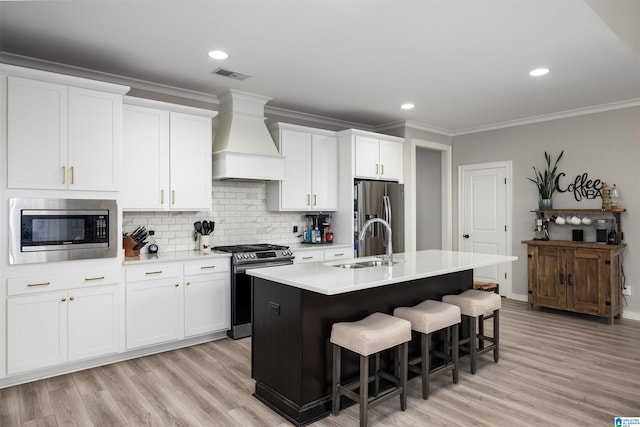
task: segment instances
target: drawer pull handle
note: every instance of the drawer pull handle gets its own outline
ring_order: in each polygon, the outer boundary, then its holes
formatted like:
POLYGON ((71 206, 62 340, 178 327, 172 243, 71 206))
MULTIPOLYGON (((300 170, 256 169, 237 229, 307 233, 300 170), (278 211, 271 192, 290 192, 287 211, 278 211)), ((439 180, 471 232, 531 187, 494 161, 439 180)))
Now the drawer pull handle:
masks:
POLYGON ((104 280, 105 278, 104 276, 101 276, 97 277, 85 278, 85 281, 91 281, 100 280, 104 280))
POLYGON ((145 272, 146 275, 149 275, 162 274, 163 271, 161 270, 159 271, 157 271, 145 272))
POLYGON ((344 253, 337 253, 333 255, 337 257, 338 256, 344 256, 344 253))
POLYGON ((216 267, 215 265, 211 265, 209 266, 202 266, 199 268, 204 269, 212 269, 216 267))
POLYGON ((306 257, 302 257, 303 260, 311 259, 315 258, 312 256, 308 256, 306 257))
POLYGON ((43 282, 41 283, 30 283, 26 285, 29 287, 46 286, 50 285, 50 282, 43 282))

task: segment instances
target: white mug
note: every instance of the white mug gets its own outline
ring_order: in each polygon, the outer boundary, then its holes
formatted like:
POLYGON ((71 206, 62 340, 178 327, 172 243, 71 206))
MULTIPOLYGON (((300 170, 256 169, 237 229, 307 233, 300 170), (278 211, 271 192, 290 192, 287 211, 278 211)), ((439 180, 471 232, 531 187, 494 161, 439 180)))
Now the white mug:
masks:
POLYGON ((582 218, 582 224, 586 225, 590 225, 592 222, 592 221, 588 216, 587 218, 586 216, 582 218))
POLYGON ((555 223, 557 224, 561 224, 559 225, 565 224, 565 218, 563 216, 559 216, 555 219, 555 223))

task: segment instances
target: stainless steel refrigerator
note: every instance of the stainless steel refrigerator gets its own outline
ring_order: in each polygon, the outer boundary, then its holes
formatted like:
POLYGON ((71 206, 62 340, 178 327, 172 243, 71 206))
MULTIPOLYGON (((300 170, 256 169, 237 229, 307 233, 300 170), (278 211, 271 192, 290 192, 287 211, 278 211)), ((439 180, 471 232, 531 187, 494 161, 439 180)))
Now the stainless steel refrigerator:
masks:
POLYGON ((404 185, 390 182, 356 180, 354 184, 354 231, 355 245, 358 257, 385 254, 388 242, 387 231, 383 224, 377 222, 370 225, 363 241, 358 241, 358 236, 365 222, 372 218, 382 218, 390 224, 392 231, 392 248, 394 253, 404 252, 404 185))

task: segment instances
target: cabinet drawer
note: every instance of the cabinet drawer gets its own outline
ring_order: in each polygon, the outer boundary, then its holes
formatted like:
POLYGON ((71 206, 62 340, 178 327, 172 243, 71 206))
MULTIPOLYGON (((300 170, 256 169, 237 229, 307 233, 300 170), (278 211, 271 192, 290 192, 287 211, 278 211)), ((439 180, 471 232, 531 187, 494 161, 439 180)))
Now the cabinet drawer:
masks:
POLYGON ((337 248, 325 249, 324 254, 324 261, 329 261, 343 259, 353 258, 353 250, 349 247, 345 247, 341 248, 337 248))
POLYGON ((324 261, 324 250, 320 249, 321 250, 310 250, 296 251, 295 253, 294 264, 315 262, 324 261))
POLYGON ((55 291, 85 287, 112 284, 116 284, 120 282, 120 269, 110 269, 108 270, 94 270, 66 273, 59 273, 44 275, 13 278, 8 278, 8 295, 13 295, 26 294, 47 291, 55 291))
POLYGON ((167 264, 147 264, 143 266, 129 267, 126 268, 126 282, 145 281, 159 279, 180 277, 182 274, 182 263, 169 263, 167 264))
POLYGON ((184 272, 185 276, 223 272, 228 272, 230 269, 230 261, 229 257, 219 257, 215 258, 208 258, 195 261, 184 261, 184 272))

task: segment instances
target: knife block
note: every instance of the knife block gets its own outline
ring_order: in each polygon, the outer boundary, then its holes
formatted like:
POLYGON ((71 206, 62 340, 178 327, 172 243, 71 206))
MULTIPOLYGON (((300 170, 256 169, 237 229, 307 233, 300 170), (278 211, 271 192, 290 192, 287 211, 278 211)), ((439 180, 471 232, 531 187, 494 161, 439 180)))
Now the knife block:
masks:
POLYGON ((138 256, 140 255, 140 250, 138 249, 134 250, 133 248, 137 245, 136 241, 131 238, 130 236, 126 236, 123 240, 123 245, 125 253, 125 257, 129 257, 138 256))

